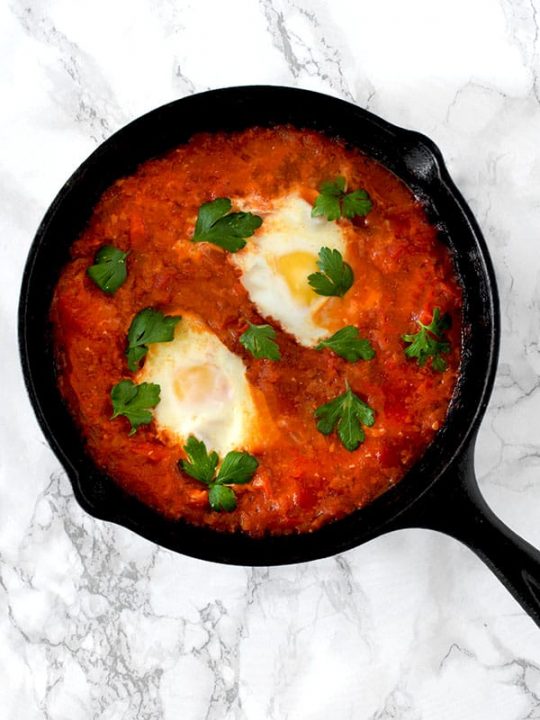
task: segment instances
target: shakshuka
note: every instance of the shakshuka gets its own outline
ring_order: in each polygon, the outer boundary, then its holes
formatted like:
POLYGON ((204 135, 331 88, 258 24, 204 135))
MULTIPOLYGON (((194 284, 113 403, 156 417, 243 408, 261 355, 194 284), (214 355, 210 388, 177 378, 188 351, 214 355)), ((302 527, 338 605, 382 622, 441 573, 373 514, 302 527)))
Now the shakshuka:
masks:
POLYGON ((102 195, 58 280, 51 309, 59 387, 95 463, 130 493, 167 516, 225 531, 242 531, 254 536, 310 531, 360 508, 396 484, 422 455, 445 420, 459 370, 462 295, 450 253, 413 193, 389 170, 345 143, 316 132, 286 127, 253 128, 237 133, 199 134, 165 156, 143 163, 133 175, 118 180, 102 195))

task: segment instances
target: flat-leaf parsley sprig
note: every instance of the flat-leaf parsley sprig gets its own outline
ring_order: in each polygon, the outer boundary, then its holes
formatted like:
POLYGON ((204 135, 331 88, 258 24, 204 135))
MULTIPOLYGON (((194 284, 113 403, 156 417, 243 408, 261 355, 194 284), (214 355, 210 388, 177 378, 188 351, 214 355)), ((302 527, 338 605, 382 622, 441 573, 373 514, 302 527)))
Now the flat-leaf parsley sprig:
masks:
POLYGON ((336 178, 322 182, 319 187, 319 194, 316 199, 311 212, 312 217, 325 216, 329 221, 333 221, 343 217, 351 219, 357 216, 364 216, 368 214, 372 208, 372 203, 368 194, 365 190, 361 189, 346 193, 346 179, 342 176, 337 176, 336 178))
POLYGON ((317 429, 325 435, 329 435, 337 428, 338 437, 345 448, 352 453, 365 439, 365 433, 362 426, 371 427, 375 421, 375 414, 372 408, 354 393, 346 381, 346 388, 345 392, 328 402, 318 407, 315 412, 315 417, 318 421, 317 429))
POLYGON ((87 273, 90 278, 102 291, 109 294, 113 294, 125 281, 127 277, 126 259, 129 254, 111 245, 103 245, 97 252, 94 259, 94 264, 87 269, 87 273))
POLYGON ((208 497, 210 506, 213 510, 230 512, 235 509, 237 504, 235 491, 229 485, 236 484, 244 484, 250 481, 258 467, 258 462, 256 458, 247 452, 229 451, 223 460, 216 477, 216 471, 219 461, 219 455, 213 451, 208 453, 205 443, 191 435, 183 448, 188 458, 179 462, 182 470, 192 477, 208 486, 208 497))
POLYGON ((176 325, 181 320, 181 316, 166 316, 159 311, 151 308, 146 308, 138 313, 132 320, 127 336, 128 346, 126 351, 128 368, 134 373, 138 370, 140 361, 147 353, 149 344, 161 342, 169 342, 173 340, 176 325))
POLYGON ((369 340, 361 337, 357 328, 353 326, 349 325, 342 328, 328 338, 320 342, 315 349, 320 350, 327 348, 346 360, 351 363, 356 362, 361 359, 367 361, 375 358, 375 352, 369 340))
POLYGON ((354 280, 354 274, 351 266, 345 262, 341 253, 336 249, 331 249, 327 247, 323 247, 319 252, 317 263, 319 271, 308 276, 308 283, 317 294, 324 296, 334 296, 341 297, 352 287, 354 280))
POLYGON ((111 399, 113 407, 113 414, 111 419, 121 416, 125 416, 131 423, 131 429, 129 435, 133 435, 141 425, 148 424, 152 421, 153 416, 150 410, 156 406, 160 400, 160 386, 157 384, 144 382, 138 385, 127 379, 121 381, 114 386, 111 391, 111 399))
POLYGON ((249 212, 231 212, 232 204, 230 198, 219 198, 200 205, 192 242, 210 242, 234 254, 246 245, 246 238, 250 237, 262 224, 262 218, 249 212))
POLYGON ((439 372, 444 372, 447 368, 447 362, 441 355, 450 352, 450 344, 444 334, 451 324, 451 319, 449 315, 445 314, 441 316, 439 307, 435 307, 432 314, 432 321, 427 325, 417 321, 420 330, 415 334, 406 334, 402 335, 402 339, 410 345, 403 351, 408 358, 416 358, 418 366, 424 366, 429 358, 431 358, 431 365, 433 369, 439 372))
POLYGON ((281 360, 281 353, 278 344, 275 342, 276 332, 274 328, 268 324, 260 325, 255 325, 249 322, 249 327, 239 338, 240 342, 251 354, 255 359, 260 359, 281 360))

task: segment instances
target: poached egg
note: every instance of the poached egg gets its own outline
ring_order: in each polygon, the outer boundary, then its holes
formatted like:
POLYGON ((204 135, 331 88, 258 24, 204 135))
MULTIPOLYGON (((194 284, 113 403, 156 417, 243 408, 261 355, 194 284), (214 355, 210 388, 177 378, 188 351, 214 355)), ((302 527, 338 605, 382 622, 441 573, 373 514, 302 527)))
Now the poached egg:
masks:
MULTIPOLYGON (((300 197, 293 194, 274 202, 270 211, 264 213, 264 221, 259 231, 250 238, 242 250, 230 256, 231 260, 241 271, 241 281, 260 314, 274 319, 301 344, 308 347, 313 346, 329 334, 324 311, 330 299, 316 294, 308 282, 308 276, 318 271, 317 262, 319 252, 323 246, 337 250, 345 257, 346 243, 342 228, 336 223, 325 219, 311 217, 312 206, 300 197)), ((243 201, 252 212, 257 212, 257 199, 243 201)))
POLYGON ((176 327, 173 341, 150 344, 143 368, 137 374, 137 382, 148 382, 160 384, 162 398, 154 411, 154 417, 161 437, 176 444, 184 444, 190 434, 205 442, 208 450, 215 450, 222 456, 232 449, 256 450, 261 443, 260 421, 265 412, 265 401, 260 392, 251 386, 246 377, 246 369, 241 358, 230 351, 203 321, 194 314, 179 313, 182 317, 176 327))

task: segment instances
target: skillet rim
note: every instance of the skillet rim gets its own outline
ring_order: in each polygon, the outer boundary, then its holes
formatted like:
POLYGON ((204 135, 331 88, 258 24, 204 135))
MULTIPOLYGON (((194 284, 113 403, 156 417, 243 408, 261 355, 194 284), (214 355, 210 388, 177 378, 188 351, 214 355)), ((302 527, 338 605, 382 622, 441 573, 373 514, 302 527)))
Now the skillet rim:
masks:
MULTIPOLYGON (((101 144, 79 167, 60 190, 43 218, 30 249, 23 276, 19 307, 19 344, 23 374, 31 402, 44 435, 67 472, 78 502, 91 516, 119 524, 160 545, 196 558, 237 565, 264 565, 285 564, 317 559, 336 554, 400 526, 400 518, 444 475, 451 471, 472 443, 490 397, 497 365, 500 325, 495 275, 485 242, 473 214, 450 177, 438 147, 425 135, 396 126, 355 105, 328 95, 306 90, 270 85, 256 85, 217 89, 182 98, 150 111, 119 130, 101 144), (475 371, 476 382, 468 385, 475 393, 474 400, 452 408, 445 424, 420 460, 399 483, 368 505, 311 533, 254 538, 242 533, 221 533, 211 529, 168 520, 129 495, 97 469, 87 454, 75 458, 68 441, 73 440, 74 420, 69 434, 63 426, 55 427, 44 394, 32 333, 36 301, 34 282, 39 275, 43 253, 51 255, 50 237, 59 213, 65 212, 74 193, 84 182, 88 168, 107 161, 107 153, 114 155, 114 147, 124 139, 163 119, 198 103, 231 106, 236 102, 241 111, 248 99, 277 103, 301 106, 337 110, 340 117, 354 120, 379 132, 385 142, 392 142, 407 156, 420 162, 419 183, 439 190, 454 209, 471 241, 469 252, 474 258, 479 279, 485 285, 482 309, 487 323, 482 338, 488 341, 483 357, 474 360, 482 366, 482 372, 475 371), (466 429, 449 433, 455 423, 468 410, 466 429), (440 437, 452 444, 451 452, 444 453, 440 437)), ((453 248, 456 262, 461 254, 453 248)), ((409 186, 413 185, 391 168, 409 186)), ((299 122, 296 127, 306 127, 306 122, 299 122)))

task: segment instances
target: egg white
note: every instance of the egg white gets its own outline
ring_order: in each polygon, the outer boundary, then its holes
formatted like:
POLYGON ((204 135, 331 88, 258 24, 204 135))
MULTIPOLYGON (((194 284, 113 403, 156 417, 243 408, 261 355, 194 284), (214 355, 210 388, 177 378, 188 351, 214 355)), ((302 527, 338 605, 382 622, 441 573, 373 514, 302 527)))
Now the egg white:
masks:
MULTIPOLYGON (((308 275, 318 271, 316 262, 321 248, 326 247, 339 250, 344 256, 346 243, 340 226, 323 218, 311 218, 311 205, 298 196, 287 196, 274 203, 270 211, 259 213, 264 216, 264 222, 259 231, 250 238, 242 250, 230 256, 231 260, 241 271, 241 280, 261 315, 274 319, 302 345, 311 347, 328 335, 328 330, 324 327, 320 311, 329 299, 315 293, 308 284, 308 275)), ((245 199, 244 204, 256 213, 257 200, 253 199, 250 204, 245 199)))
POLYGON ((191 434, 204 442, 209 450, 214 450, 223 455, 233 449, 250 450, 257 444, 258 411, 253 391, 246 377, 246 370, 242 359, 231 352, 208 327, 204 322, 194 315, 180 313, 182 318, 176 327, 174 338, 171 342, 150 344, 143 368, 138 373, 137 382, 157 383, 161 387, 160 400, 153 413, 159 432, 169 440, 183 444, 191 434))

